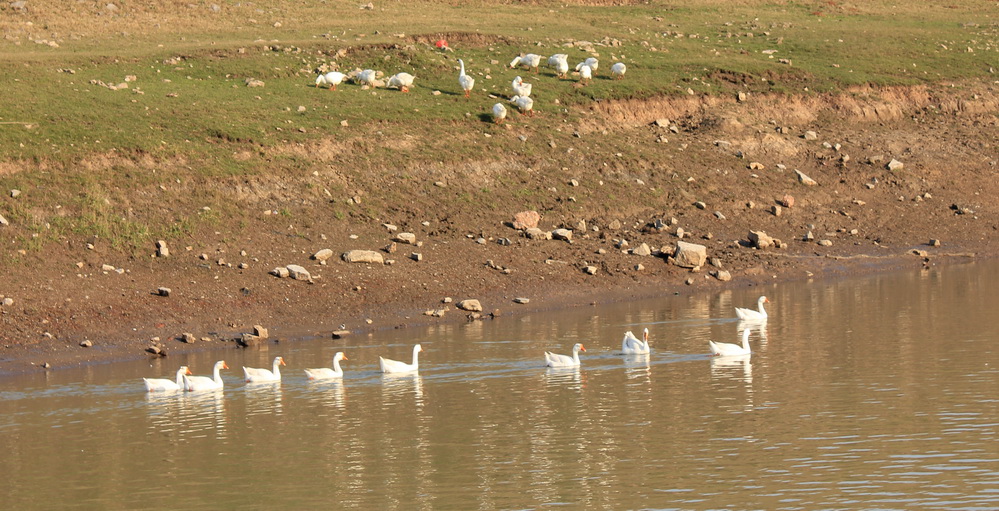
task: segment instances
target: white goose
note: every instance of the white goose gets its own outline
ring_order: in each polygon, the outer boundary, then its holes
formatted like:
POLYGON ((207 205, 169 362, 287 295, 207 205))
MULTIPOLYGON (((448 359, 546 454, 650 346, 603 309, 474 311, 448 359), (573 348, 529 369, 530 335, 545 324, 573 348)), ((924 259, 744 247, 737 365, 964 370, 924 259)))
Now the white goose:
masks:
POLYGON ((505 106, 501 103, 496 103, 492 108, 492 113, 493 121, 497 124, 501 124, 505 119, 507 115, 507 110, 505 106))
POLYGON ((536 73, 540 65, 542 57, 541 55, 533 54, 528 54, 515 57, 509 66, 511 69, 520 66, 525 66, 536 73))
POLYGON ((588 84, 592 78, 593 72, 592 68, 586 65, 576 66, 580 76, 580 83, 584 85, 588 84))
POLYGON ((511 85, 513 92, 515 96, 526 97, 530 96, 532 91, 533 87, 531 83, 525 83, 520 76, 516 76, 511 85))
POLYGON ((627 331, 622 341, 622 352, 625 354, 646 354, 650 353, 650 348, 648 339, 649 335, 649 331, 646 327, 643 332, 643 340, 639 340, 631 331, 627 331))
POLYGON ((365 69, 357 74, 354 78, 354 81, 360 85, 367 85, 371 87, 375 87, 379 85, 378 76, 379 72, 371 69, 365 69))
POLYGON ((279 356, 274 359, 272 369, 270 370, 258 368, 243 367, 246 382, 251 382, 255 383, 264 382, 277 382, 281 381, 281 375, 279 367, 286 364, 281 356, 279 356))
POLYGON ((333 368, 325 368, 305 369, 305 372, 309 380, 340 378, 344 375, 340 363, 341 360, 349 360, 343 352, 338 352, 334 355, 333 362, 333 368))
POLYGON ((474 87, 475 79, 465 73, 465 67, 462 59, 459 59, 460 67, 460 73, 458 79, 459 83, 463 90, 466 98, 470 97, 470 93, 474 87))
POLYGON ((591 57, 586 59, 582 62, 576 66, 576 70, 579 71, 581 66, 586 66, 590 67, 592 72, 594 73, 598 70, 599 63, 598 58, 591 57))
POLYGON ((221 369, 229 369, 225 361, 221 360, 214 365, 213 373, 213 377, 199 376, 184 376, 184 388, 188 391, 213 390, 219 390, 223 389, 223 380, 221 379, 220 372, 221 369))
POLYGON ((709 347, 713 355, 718 356, 742 356, 751 354, 751 351, 748 342, 750 334, 750 329, 746 328, 743 332, 742 341, 742 346, 730 343, 722 343, 714 342, 709 340, 709 347))
POLYGON ((401 92, 409 92, 409 87, 413 85, 415 78, 412 74, 401 72, 394 75, 389 78, 388 87, 395 87, 399 88, 401 92))
POLYGON ((622 79, 627 70, 626 65, 621 62, 617 62, 611 66, 610 70, 615 79, 622 79))
POLYGON ((556 73, 559 78, 565 77, 569 69, 568 58, 568 54, 557 54, 550 56, 547 62, 549 67, 555 69, 556 73))
POLYGON ((413 348, 413 360, 411 364, 379 357, 381 371, 384 373, 401 373, 414 372, 418 371, 418 353, 422 351, 422 348, 420 344, 416 344, 413 348))
POLYGON ((181 390, 184 376, 192 374, 187 366, 181 366, 176 373, 176 382, 168 379, 148 378, 143 378, 147 392, 169 392, 181 390))
POLYGON ((529 97, 513 96, 510 101, 515 104, 522 115, 527 114, 533 117, 534 113, 533 108, 533 99, 529 97))
POLYGON ((342 83, 346 76, 344 73, 334 71, 323 74, 321 72, 316 79, 316 87, 325 86, 329 86, 329 88, 335 91, 337 86, 342 83))
POLYGON ((572 349, 572 356, 557 354, 549 352, 545 352, 546 367, 580 367, 580 361, 578 355, 580 351, 586 352, 585 347, 580 343, 576 343, 572 349))
POLYGON ((764 307, 764 303, 770 303, 769 299, 762 295, 758 300, 758 310, 754 310, 745 308, 740 308, 736 307, 735 309, 738 319, 745 321, 764 321, 769 317, 764 307))

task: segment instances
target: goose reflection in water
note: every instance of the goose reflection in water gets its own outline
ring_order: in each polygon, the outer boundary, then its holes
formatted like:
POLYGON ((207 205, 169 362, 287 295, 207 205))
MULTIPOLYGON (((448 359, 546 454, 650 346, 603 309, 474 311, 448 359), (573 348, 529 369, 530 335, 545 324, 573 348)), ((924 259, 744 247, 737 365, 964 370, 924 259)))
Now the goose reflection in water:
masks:
POLYGON ((418 373, 384 373, 382 376, 382 389, 383 401, 387 404, 393 403, 402 400, 411 401, 421 408, 424 404, 423 385, 422 376, 418 373))
POLYGON ((741 355, 739 356, 715 357, 710 360, 712 377, 717 378, 726 378, 743 382, 748 384, 752 383, 752 374, 751 355, 741 355))
POLYGON ((737 325, 737 330, 742 331, 748 329, 758 334, 759 338, 757 345, 761 348, 765 348, 768 340, 768 322, 757 322, 740 320, 737 325))
POLYGON ((280 382, 269 382, 265 383, 250 383, 245 386, 247 399, 247 415, 281 413, 283 409, 283 394, 282 387, 280 382))

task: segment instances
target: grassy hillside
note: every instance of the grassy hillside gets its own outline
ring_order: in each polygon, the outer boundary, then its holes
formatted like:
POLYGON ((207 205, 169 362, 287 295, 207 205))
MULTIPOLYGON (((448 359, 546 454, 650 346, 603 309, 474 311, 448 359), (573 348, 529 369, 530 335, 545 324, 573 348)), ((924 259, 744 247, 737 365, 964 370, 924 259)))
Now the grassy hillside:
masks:
MULTIPOLYGON (((33 193, 5 205, 3 214, 20 226, 12 245, 30 250, 67 235, 100 236, 127 250, 155 236, 171 237, 245 215, 245 196, 271 197, 281 211, 290 197, 302 194, 312 199, 352 197, 366 178, 398 183, 363 202, 369 218, 431 184, 415 177, 474 163, 502 162, 512 154, 526 161, 544 157, 544 147, 526 146, 513 137, 480 138, 508 131, 488 123, 490 106, 509 97, 509 82, 519 74, 534 83, 535 119, 515 119, 518 129, 544 133, 554 146, 568 139, 594 103, 622 99, 640 100, 675 95, 731 95, 737 91, 805 95, 848 90, 857 85, 909 85, 994 79, 999 31, 995 3, 962 0, 930 5, 889 2, 734 1, 684 2, 569 2, 375 2, 373 10, 345 1, 266 2, 70 2, 31 0, 19 9, 9 3, 0 6, 2 93, 0 123, 0 189, 31 189, 33 193), (316 69, 373 68, 389 75, 403 70, 418 77, 412 93, 344 84, 335 92, 313 87, 316 69), (601 60, 596 80, 582 88, 575 76, 562 80, 544 66, 538 73, 506 67, 514 55, 568 53, 571 65, 593 55, 601 60), (477 81, 474 96, 465 100, 457 83, 459 57, 477 81), (630 68, 624 80, 610 80, 608 67, 619 60, 630 68), (446 38, 454 51, 439 51, 432 42, 446 38), (295 194, 275 183, 294 182, 295 194), (263 81, 263 87, 248 87, 248 78, 263 81), (229 183, 223 190, 208 183, 229 183)), ((490 186, 477 185, 472 172, 454 199, 490 208, 490 186)), ((612 132, 593 142, 592 150, 611 154, 638 151, 629 139, 612 132)), ((503 176, 503 185, 526 202, 540 193, 513 173, 503 176)), ((345 219, 348 209, 335 205, 334 218, 345 219)))

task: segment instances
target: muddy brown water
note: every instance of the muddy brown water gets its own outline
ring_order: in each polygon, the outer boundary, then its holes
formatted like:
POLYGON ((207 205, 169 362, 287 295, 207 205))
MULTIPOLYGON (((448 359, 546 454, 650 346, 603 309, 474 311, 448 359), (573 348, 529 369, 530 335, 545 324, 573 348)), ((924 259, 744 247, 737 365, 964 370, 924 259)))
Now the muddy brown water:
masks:
POLYGON ((0 501, 5 509, 280 509, 315 507, 338 509, 532 509, 562 504, 571 509, 700 508, 994 508, 999 502, 999 263, 988 262, 848 280, 800 282, 696 296, 665 296, 660 299, 417 330, 398 330, 343 340, 315 339, 244 351, 231 350, 4 378, 0 383, 0 501), (140 377, 170 377, 181 363, 204 375, 222 354, 228 362, 223 393, 146 394, 140 377), (766 326, 751 325, 751 358, 721 359, 709 357, 707 340, 738 342, 742 325, 734 317, 733 306, 751 306, 762 293, 771 299, 766 326), (418 341, 423 347, 418 375, 387 377, 378 373, 378 355, 405 360, 418 341), (242 383, 241 366, 266 367, 277 354, 287 361, 281 384, 242 383), (348 355, 342 382, 307 382, 302 368, 326 366, 340 349, 348 355), (650 328, 653 351, 647 358, 619 355, 622 333, 650 328), (544 369, 543 351, 567 353, 575 341, 586 345, 580 369, 544 369))

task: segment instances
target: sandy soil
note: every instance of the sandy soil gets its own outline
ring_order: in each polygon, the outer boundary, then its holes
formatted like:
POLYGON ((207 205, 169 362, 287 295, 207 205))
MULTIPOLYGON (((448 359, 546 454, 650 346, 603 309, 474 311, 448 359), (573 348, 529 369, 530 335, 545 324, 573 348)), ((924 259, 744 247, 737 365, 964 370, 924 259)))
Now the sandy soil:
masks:
MULTIPOLYGON (((416 134, 398 143, 399 161, 375 163, 333 150, 352 141, 330 140, 305 149, 314 157, 315 176, 346 180, 356 196, 324 198, 320 192, 296 194, 313 176, 293 178, 268 176, 196 184, 230 190, 239 209, 253 213, 219 222, 194 236, 169 240, 170 257, 155 257, 155 245, 139 256, 126 256, 97 239, 81 237, 27 255, 27 265, 4 269, 0 293, 14 302, 0 308, 0 374, 152 356, 145 349, 156 344, 169 354, 198 349, 236 349, 234 340, 257 324, 269 328, 271 339, 288 340, 450 321, 499 320, 509 315, 669 294, 712 292, 726 286, 910 268, 993 256, 999 224, 999 159, 996 86, 964 84, 961 88, 859 90, 835 96, 692 97, 596 104, 569 130, 553 117, 496 130, 477 120, 460 135, 472 158, 460 166, 441 166, 408 154, 408 148, 431 142, 416 134), (542 215, 540 229, 572 228, 573 241, 530 239, 510 225, 514 215, 532 200, 542 215), (681 228, 685 241, 705 245, 712 263, 694 271, 669 263, 681 228), (379 250, 393 264, 347 264, 339 256, 351 249, 379 250), (312 272, 312 282, 274 277, 271 269, 297 263, 312 272), (748 240, 749 230, 763 231, 781 241, 781 248, 753 249, 748 240), (477 298, 485 309, 479 315, 456 308, 456 301, 477 298), (469 190, 491 189, 488 200, 460 200, 469 190), (414 233, 419 246, 391 242, 401 232, 414 233), (335 254, 324 265, 309 257, 325 247, 335 254), (504 141, 505 155, 488 154, 490 139, 504 141), (795 168, 818 182, 815 187, 800 184, 795 168), (655 252, 647 257, 628 252, 644 243, 655 252), (363 166, 364 179, 337 169, 363 166), (538 191, 529 201, 516 194, 525 189, 538 191), (899 171, 886 168, 893 158, 905 164, 899 171), (179 340, 183 332, 198 338, 192 345, 179 340), (348 219, 333 216, 350 202, 348 219), (727 270, 733 279, 723 282, 714 275, 727 270), (787 194, 795 201, 774 213, 787 194), (415 179, 399 180, 400 165, 415 179), (156 293, 160 286, 172 289, 168 297, 156 293)), ((147 204, 190 211, 197 203, 154 196, 147 204)))

